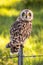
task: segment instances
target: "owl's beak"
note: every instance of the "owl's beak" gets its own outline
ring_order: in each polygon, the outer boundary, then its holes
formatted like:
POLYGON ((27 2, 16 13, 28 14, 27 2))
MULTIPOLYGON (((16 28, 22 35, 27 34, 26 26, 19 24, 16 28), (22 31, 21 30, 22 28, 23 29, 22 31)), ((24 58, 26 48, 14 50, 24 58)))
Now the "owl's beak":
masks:
POLYGON ((27 14, 26 17, 27 19, 27 14))

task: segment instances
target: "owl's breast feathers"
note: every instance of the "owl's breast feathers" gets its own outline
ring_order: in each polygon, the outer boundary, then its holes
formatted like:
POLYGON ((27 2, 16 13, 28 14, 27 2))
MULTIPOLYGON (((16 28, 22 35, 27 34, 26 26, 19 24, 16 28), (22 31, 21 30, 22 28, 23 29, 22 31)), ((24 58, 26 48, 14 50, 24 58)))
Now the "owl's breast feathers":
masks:
POLYGON ((17 21, 11 26, 10 35, 11 35, 10 38, 11 39, 9 45, 11 49, 11 52, 17 52, 19 48, 21 43, 23 43, 26 38, 29 37, 31 32, 32 26, 31 22, 28 22, 20 20, 18 21, 17 21))

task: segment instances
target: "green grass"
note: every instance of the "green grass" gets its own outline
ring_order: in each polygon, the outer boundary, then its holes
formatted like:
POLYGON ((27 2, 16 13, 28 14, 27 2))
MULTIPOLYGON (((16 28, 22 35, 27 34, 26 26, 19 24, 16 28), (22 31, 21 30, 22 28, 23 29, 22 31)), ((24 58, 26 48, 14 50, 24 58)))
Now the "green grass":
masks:
MULTIPOLYGON (((14 58, 13 59, 7 58, 10 55, 10 50, 5 48, 6 47, 6 45, 10 41, 10 33, 9 32, 10 31, 10 28, 12 23, 15 22, 16 19, 20 13, 22 9, 28 8, 32 10, 34 15, 34 18, 32 22, 33 24, 32 32, 31 35, 29 39, 26 39, 26 41, 24 42, 25 44, 24 44, 24 51, 23 52, 24 52, 24 55, 37 55, 37 54, 43 54, 43 4, 42 4, 43 2, 40 3, 37 3, 37 2, 26 2, 26 0, 25 0, 25 2, 24 1, 23 2, 21 0, 18 0, 18 3, 17 0, 14 1, 14 0, 11 0, 11 3, 10 0, 8 1, 7 0, 4 0, 4 4, 2 0, 0 1, 0 65, 6 65, 7 64, 7 65, 18 65, 16 64, 17 63, 17 59, 14 58), (29 51, 27 52, 27 50, 29 51), (10 63, 10 62, 12 62, 10 63), (16 62, 16 63, 15 62, 16 62)), ((43 65, 43 57, 39 58, 37 57, 37 58, 24 58, 24 65, 43 65), (29 63, 27 64, 27 63, 29 63)))

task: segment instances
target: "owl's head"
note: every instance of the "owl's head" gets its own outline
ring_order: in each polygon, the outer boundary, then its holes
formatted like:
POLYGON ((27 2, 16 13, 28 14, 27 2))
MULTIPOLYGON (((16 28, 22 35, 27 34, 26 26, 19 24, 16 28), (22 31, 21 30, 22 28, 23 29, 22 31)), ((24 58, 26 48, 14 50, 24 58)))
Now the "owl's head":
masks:
POLYGON ((25 9, 21 12, 20 17, 21 19, 27 21, 32 21, 33 19, 33 12, 32 11, 28 9, 25 9))

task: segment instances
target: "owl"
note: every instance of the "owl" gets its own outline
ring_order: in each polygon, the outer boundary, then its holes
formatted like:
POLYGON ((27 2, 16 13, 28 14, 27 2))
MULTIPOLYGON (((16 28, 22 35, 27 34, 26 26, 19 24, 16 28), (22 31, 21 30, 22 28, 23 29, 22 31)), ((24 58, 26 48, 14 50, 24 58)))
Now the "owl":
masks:
POLYGON ((32 11, 28 9, 23 9, 25 10, 22 10, 19 16, 15 22, 11 25, 10 34, 10 41, 7 45, 6 47, 11 49, 12 54, 13 53, 15 53, 19 52, 20 46, 21 44, 24 45, 24 42, 27 37, 28 39, 30 35, 32 30, 32 24, 33 16, 33 12, 32 11))

